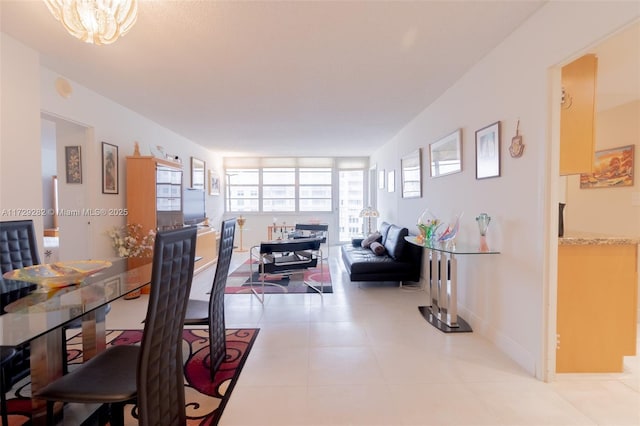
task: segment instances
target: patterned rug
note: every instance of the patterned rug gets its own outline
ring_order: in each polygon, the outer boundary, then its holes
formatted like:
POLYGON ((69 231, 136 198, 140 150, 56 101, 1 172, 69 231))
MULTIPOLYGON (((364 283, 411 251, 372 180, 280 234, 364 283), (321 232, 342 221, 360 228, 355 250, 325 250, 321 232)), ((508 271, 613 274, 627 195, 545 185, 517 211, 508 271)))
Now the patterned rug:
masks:
MULTIPOLYGON (((267 294, 285 294, 308 293, 315 293, 317 292, 304 283, 309 282, 319 289, 322 287, 323 293, 332 293, 331 279, 328 262, 325 261, 321 271, 320 265, 314 268, 302 269, 290 275, 278 274, 265 274, 264 278, 265 282, 264 292, 267 294)), ((261 278, 258 269, 257 265, 253 265, 253 274, 251 270, 251 260, 249 259, 228 276, 225 294, 244 294, 251 293, 251 287, 250 282, 254 282, 253 287, 259 294, 262 290, 260 282, 261 278)))
MULTIPOLYGON (((183 359, 185 363, 184 370, 187 425, 195 426, 216 425, 220 418, 260 329, 226 329, 227 356, 216 373, 213 383, 210 379, 209 366, 208 329, 185 329, 183 333, 184 345, 183 359)), ((8 412, 11 426, 28 423, 31 406, 30 393, 30 383, 28 377, 14 385, 8 397, 8 412)), ((142 330, 107 330, 107 345, 132 344, 139 343, 142 337, 142 330)), ((82 362, 81 338, 79 335, 68 339, 68 347, 69 369, 82 362)), ((136 408, 132 405, 125 408, 125 424, 138 424, 131 412, 136 408)))

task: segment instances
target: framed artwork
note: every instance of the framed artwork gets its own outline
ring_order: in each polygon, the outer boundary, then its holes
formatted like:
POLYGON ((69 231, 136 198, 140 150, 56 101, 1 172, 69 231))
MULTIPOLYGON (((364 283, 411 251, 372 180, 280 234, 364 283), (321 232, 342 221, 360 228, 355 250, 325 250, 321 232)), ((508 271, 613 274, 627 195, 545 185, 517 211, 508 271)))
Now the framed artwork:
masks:
POLYGON ((595 152, 595 161, 593 173, 583 174, 580 175, 580 189, 595 188, 605 188, 633 186, 634 180, 633 176, 634 168, 634 145, 629 145, 595 152))
POLYGON ((476 179, 482 179, 496 177, 500 177, 500 122, 498 121, 483 128, 476 131, 475 134, 476 156, 476 179))
POLYGON ((378 172, 378 189, 382 189, 381 190, 385 189, 385 170, 383 169, 379 171, 378 172))
POLYGON ((462 171, 462 133, 461 128, 443 137, 429 146, 430 168, 430 173, 431 177, 437 177, 457 173, 462 171))
POLYGON ((387 188, 388 192, 395 192, 395 171, 393 170, 388 172, 387 177, 387 188))
POLYGON ((191 187, 194 188, 205 189, 205 161, 201 160, 191 156, 191 187))
POLYGON ((82 184, 82 173, 81 150, 81 146, 65 146, 65 154, 66 182, 70 184, 82 184))
POLYGON ((119 171, 118 148, 117 146, 102 141, 102 193, 107 194, 118 194, 119 190, 119 184, 118 177, 119 171))
POLYGON ((220 195, 220 177, 218 173, 209 169, 208 172, 209 191, 209 195, 220 195))
POLYGON ((401 158, 401 174, 402 198, 418 198, 422 196, 421 187, 421 150, 419 147, 417 150, 401 158))

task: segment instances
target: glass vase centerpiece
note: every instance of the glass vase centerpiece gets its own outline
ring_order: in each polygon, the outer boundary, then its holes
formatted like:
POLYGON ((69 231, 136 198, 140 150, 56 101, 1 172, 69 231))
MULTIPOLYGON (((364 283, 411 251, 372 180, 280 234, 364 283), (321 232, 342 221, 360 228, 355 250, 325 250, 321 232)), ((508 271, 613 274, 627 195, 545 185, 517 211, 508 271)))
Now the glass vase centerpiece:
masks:
POLYGON ((441 226, 441 221, 427 209, 421 214, 418 220, 417 226, 420 232, 416 239, 420 243, 429 243, 435 240, 437 229, 441 226))
POLYGON ((455 218, 445 229, 437 238, 437 242, 442 246, 448 249, 455 249, 455 239, 458 233, 460 226, 460 220, 463 214, 464 213, 459 213, 455 218))
POLYGON ((481 213, 476 217, 476 221, 478 224, 480 235, 480 244, 479 251, 489 251, 489 248, 487 244, 486 236, 488 228, 491 218, 487 213, 481 213))

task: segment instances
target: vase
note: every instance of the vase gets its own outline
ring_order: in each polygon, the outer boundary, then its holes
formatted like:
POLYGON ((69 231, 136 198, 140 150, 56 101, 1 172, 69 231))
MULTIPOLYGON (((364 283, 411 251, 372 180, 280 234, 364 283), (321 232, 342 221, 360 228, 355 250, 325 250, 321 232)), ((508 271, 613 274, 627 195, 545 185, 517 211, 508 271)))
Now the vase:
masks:
POLYGON ((480 235, 480 245, 479 250, 484 252, 485 251, 489 251, 488 244, 487 245, 486 235, 491 218, 488 214, 484 213, 480 213, 476 218, 478 224, 480 235))

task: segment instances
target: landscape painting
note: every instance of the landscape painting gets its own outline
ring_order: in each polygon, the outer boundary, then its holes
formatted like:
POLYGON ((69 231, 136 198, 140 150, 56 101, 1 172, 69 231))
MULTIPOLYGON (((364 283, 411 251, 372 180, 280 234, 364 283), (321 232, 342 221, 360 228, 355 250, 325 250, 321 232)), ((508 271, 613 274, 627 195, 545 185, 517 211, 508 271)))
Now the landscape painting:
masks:
POLYGON ((605 188, 633 186, 634 146, 633 144, 627 146, 619 147, 606 150, 596 151, 593 173, 580 174, 580 188, 605 188))

